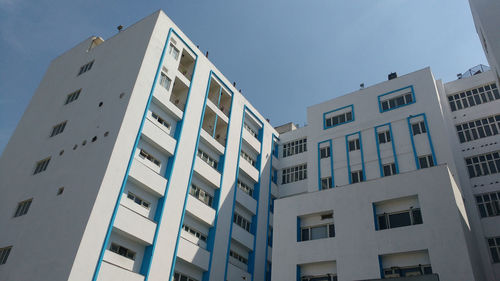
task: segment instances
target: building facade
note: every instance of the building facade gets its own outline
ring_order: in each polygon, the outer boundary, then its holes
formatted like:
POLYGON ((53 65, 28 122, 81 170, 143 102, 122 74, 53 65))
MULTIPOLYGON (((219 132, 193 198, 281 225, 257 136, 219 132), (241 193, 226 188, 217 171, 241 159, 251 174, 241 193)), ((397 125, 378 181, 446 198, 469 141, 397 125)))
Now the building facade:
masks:
POLYGON ((160 10, 105 41, 97 37, 91 37, 55 59, 50 66, 0 160, 0 174, 2 195, 0 199, 0 280, 243 280, 264 280, 271 260, 271 252, 268 248, 269 211, 271 194, 270 176, 272 142, 276 131, 173 23, 160 10))
POLYGON ((306 281, 360 280, 500 280, 500 99, 496 47, 490 21, 476 21, 484 16, 484 7, 470 0, 474 18, 485 36, 492 70, 475 72, 447 84, 435 79, 429 67, 400 77, 391 74, 387 81, 307 108, 307 126, 300 128, 291 123, 274 128, 265 119, 161 10, 107 39, 91 37, 53 60, 0 160, 0 280, 114 280, 237 281, 241 280, 306 281))
POLYGON ((301 128, 281 127, 278 174, 279 199, 275 203, 272 280, 373 280, 424 275, 421 280, 466 280, 499 280, 499 228, 500 155, 500 96, 493 70, 444 84, 434 78, 429 67, 397 78, 391 77, 388 81, 309 107, 307 111, 308 125, 301 128))

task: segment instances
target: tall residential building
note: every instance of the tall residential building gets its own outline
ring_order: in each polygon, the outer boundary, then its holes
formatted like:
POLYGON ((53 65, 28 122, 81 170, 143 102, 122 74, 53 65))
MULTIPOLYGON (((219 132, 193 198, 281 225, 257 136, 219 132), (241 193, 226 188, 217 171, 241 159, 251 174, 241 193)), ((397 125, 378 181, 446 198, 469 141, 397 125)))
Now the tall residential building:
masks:
POLYGON ((267 234, 272 218, 269 208, 271 194, 277 195, 277 187, 270 184, 272 140, 277 133, 272 127, 163 12, 158 11, 105 41, 97 36, 89 38, 53 60, 0 160, 0 280, 10 281, 33 280, 121 280, 265 280, 271 259, 267 234))
MULTIPOLYGON (((89 38, 53 61, 0 159, 0 280, 213 281, 336 281, 393 279, 411 281, 500 280, 500 98, 497 66, 468 72, 456 81, 443 83, 427 68, 399 77, 394 73, 383 82, 307 108, 307 125, 301 128, 291 123, 273 128, 161 10, 122 31, 106 41, 98 37, 89 38)), ((488 43, 489 54, 500 50, 495 44, 488 43)))
POLYGON ((417 275, 426 275, 417 280, 500 280, 500 109, 500 95, 496 78, 493 72, 489 71, 444 84, 434 78, 429 67, 400 77, 393 75, 385 82, 309 107, 307 111, 307 126, 300 128, 282 126, 277 128, 280 133, 278 185, 280 199, 275 202, 272 281, 294 280, 301 281, 324 280, 376 280, 398 277, 406 278, 417 275))

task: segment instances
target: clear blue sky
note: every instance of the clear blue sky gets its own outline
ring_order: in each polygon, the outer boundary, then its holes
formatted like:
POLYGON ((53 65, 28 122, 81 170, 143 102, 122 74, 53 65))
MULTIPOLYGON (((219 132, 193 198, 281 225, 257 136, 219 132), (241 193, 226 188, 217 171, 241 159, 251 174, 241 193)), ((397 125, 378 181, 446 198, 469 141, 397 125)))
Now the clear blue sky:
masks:
POLYGON ((276 126, 291 121, 303 125, 306 121, 306 107, 358 89, 360 82, 368 86, 386 80, 388 73, 395 71, 401 75, 429 66, 436 77, 448 81, 456 79, 456 74, 480 63, 487 64, 475 30, 467 0, 266 0, 243 1, 239 0, 213 1, 190 0, 150 1, 42 0, 0 0, 0 154, 7 143, 52 59, 91 35, 98 35, 105 39, 115 34, 117 25, 128 26, 159 9, 163 9, 203 52, 209 51, 209 57, 229 80, 237 82, 237 86, 256 108, 276 126))

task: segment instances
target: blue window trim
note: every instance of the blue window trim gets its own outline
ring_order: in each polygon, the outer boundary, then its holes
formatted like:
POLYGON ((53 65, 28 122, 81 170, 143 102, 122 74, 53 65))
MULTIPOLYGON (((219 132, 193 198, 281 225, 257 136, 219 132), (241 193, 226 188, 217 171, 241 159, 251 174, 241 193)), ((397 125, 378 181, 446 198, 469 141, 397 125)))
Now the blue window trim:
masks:
POLYGON ((323 128, 324 130, 339 126, 345 124, 355 121, 355 118, 354 107, 352 103, 351 105, 349 105, 339 108, 323 113, 323 128), (332 126, 327 127, 326 124, 326 115, 331 113, 345 109, 350 107, 351 108, 352 116, 352 120, 332 126))
POLYGON ((366 176, 364 160, 363 149, 361 131, 357 131, 359 132, 352 133, 345 136, 346 152, 347 159, 348 175, 348 180, 349 184, 352 184, 351 173, 350 159, 350 155, 348 143, 348 139, 349 137, 354 135, 358 135, 360 144, 360 151, 361 161, 363 176, 363 181, 367 180, 366 179, 366 176))
POLYGON ((375 203, 372 203, 373 214, 374 218, 374 222, 375 230, 379 230, 379 228, 377 218, 376 207, 375 203))
MULTIPOLYGON (((195 75, 198 56, 189 46, 177 33, 173 28, 170 28, 160 57, 156 72, 149 95, 138 132, 135 140, 122 183, 108 227, 94 272, 92 280, 96 281, 98 277, 102 263, 104 254, 109 243, 109 239, 111 234, 118 210, 123 192, 126 185, 136 149, 141 136, 145 121, 158 80, 159 74, 160 74, 166 52, 172 33, 174 34, 195 54, 196 58, 192 77, 196 76, 195 75)), ((150 248, 147 247, 145 251, 143 259, 143 263, 140 270, 142 274, 149 273, 150 261, 154 251, 150 248), (150 259, 145 264, 144 261, 150 259)), ((168 193, 168 181, 164 196, 158 200, 157 210, 155 214, 155 219, 157 223, 157 230, 161 220, 161 216, 159 216, 158 208, 163 208, 163 201, 168 193)), ((166 174, 171 173, 172 168, 176 158, 177 147, 178 141, 177 141, 174 153, 173 158, 170 158, 167 165, 166 174)), ((183 127, 183 119, 178 122, 179 129, 174 133, 174 138, 178 140, 181 134, 183 127)), ((186 109, 189 102, 191 87, 191 83, 187 94, 186 109)), ((155 231, 154 243, 156 242, 156 233, 155 231)))
POLYGON ((333 157, 333 143, 331 139, 330 140, 326 140, 324 141, 318 142, 317 146, 318 150, 318 190, 322 190, 321 187, 321 162, 320 145, 324 143, 329 142, 330 152, 330 162, 331 168, 330 166, 332 181, 332 188, 335 186, 334 181, 334 176, 333 157))
MULTIPOLYGON (((267 229, 266 234, 269 233, 269 225, 271 209, 270 207, 272 202, 272 184, 271 175, 273 167, 272 164, 272 158, 271 156, 270 165, 269 188, 268 193, 268 205, 267 220, 267 224, 266 222, 267 229)), ((272 136, 271 149, 274 147, 276 149, 279 139, 273 132, 272 136)), ((268 249, 269 247, 267 246, 265 251, 265 261, 267 267, 268 249)), ((269 242, 269 235, 266 235, 266 246, 269 242)))
POLYGON ((417 118, 418 117, 423 116, 423 120, 427 131, 428 140, 431 152, 433 158, 434 166, 438 165, 437 164, 437 161, 431 137, 430 130, 425 113, 421 113, 421 114, 414 115, 410 115, 407 119, 408 126, 414 157, 416 165, 416 169, 421 169, 418 159, 418 155, 416 149, 411 123, 411 119, 417 118))
MULTIPOLYGON (((262 143, 264 132, 264 123, 254 114, 250 108, 244 105, 243 112, 241 127, 240 132, 239 155, 241 154, 242 142, 242 134, 244 129, 244 125, 245 119, 247 113, 251 114, 259 123, 261 127, 259 131, 259 137, 258 139, 261 144, 260 154, 259 157, 258 162, 259 170, 258 181, 253 187, 260 189, 261 176, 262 164, 262 151, 263 147, 262 143)), ((232 203, 231 217, 230 224, 229 234, 227 248, 226 259, 224 273, 224 279, 222 280, 227 280, 227 271, 229 259, 230 247, 232 237, 233 223, 234 212, 236 201, 236 192, 238 192, 236 185, 236 182, 239 176, 239 165, 241 157, 238 157, 236 171, 235 184, 233 184, 234 193, 232 203)), ((257 200, 257 205, 256 214, 253 218, 251 226, 251 230, 254 230, 254 240, 253 251, 250 252, 248 267, 248 271, 251 275, 253 281, 254 271, 253 273, 254 268, 255 258, 254 254, 255 250, 256 237, 255 236, 258 217, 258 208, 259 200, 257 200), (250 260, 251 257, 253 261, 250 260)))
POLYGON ((300 265, 297 264, 296 267, 296 281, 301 281, 301 269, 300 265))
POLYGON ((384 123, 386 124, 379 125, 374 128, 376 144, 378 159, 379 166, 380 170, 380 176, 384 178, 383 169, 382 160, 381 160, 380 145, 378 137, 378 128, 384 127, 388 127, 391 139, 391 143, 393 154, 394 161, 396 170, 396 174, 399 174, 399 169, 397 156, 395 148, 395 144, 392 129, 391 123, 384 123))
POLYGON ((413 85, 411 85, 386 93, 382 94, 377 96, 379 109, 379 112, 382 113, 386 112, 403 107, 409 105, 410 105, 416 102, 415 96, 414 89, 413 85), (385 110, 382 109, 381 101, 381 97, 400 91, 407 89, 409 88, 411 89, 412 97, 412 102, 392 108, 385 110))
POLYGON ((385 278, 384 270, 383 269, 382 256, 379 255, 378 258, 380 273, 380 278, 385 278))

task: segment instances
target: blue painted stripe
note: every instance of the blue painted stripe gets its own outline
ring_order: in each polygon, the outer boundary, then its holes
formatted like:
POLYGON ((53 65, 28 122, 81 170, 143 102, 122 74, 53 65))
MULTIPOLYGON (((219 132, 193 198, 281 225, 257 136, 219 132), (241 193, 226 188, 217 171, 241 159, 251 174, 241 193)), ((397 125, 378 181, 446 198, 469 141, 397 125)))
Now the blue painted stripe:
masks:
MULTIPOLYGON (((144 281, 148 280, 151 267, 151 263, 155 252, 159 231, 161 225, 164 212, 165 208, 165 201, 167 197, 170 186, 172 173, 177 157, 177 153, 181 134, 184 127, 184 118, 187 114, 188 106, 190 101, 192 86, 192 82, 194 79, 196 73, 198 56, 195 52, 193 52, 196 57, 191 78, 191 82, 188 91, 186 100, 185 111, 183 115, 183 119, 178 122, 177 126, 179 130, 176 129, 175 135, 176 143, 173 160, 168 163, 165 176, 168 180, 164 195, 159 201, 156 212, 155 217, 157 221, 157 225, 156 227, 152 245, 146 248, 145 254, 141 268, 141 272, 145 277, 144 281)), ((193 51, 183 39, 171 28, 171 32, 175 34, 191 51, 193 51)), ((165 49, 167 46, 165 44, 165 49)))
POLYGON ((324 130, 328 129, 341 125, 349 123, 355 121, 354 106, 353 104, 345 106, 336 109, 323 113, 323 128, 324 130), (331 113, 345 109, 350 107, 351 108, 352 118, 352 120, 341 123, 335 125, 329 126, 326 125, 326 115, 331 113))
POLYGON ((378 258, 380 273, 380 278, 385 278, 385 276, 383 268, 382 258, 379 254, 378 258))
POLYGON ((377 217, 376 207, 375 203, 372 203, 373 214, 374 218, 374 222, 375 230, 379 230, 378 222, 377 217))
POLYGON ((409 105, 410 105, 416 102, 415 96, 414 89, 413 85, 411 85, 386 93, 382 94, 378 96, 377 96, 379 108, 379 112, 382 113, 393 110, 399 108, 409 105), (412 96, 412 102, 402 105, 398 106, 385 110, 383 110, 381 103, 381 97, 403 90, 407 89, 410 88, 412 96))
POLYGON ((351 171, 350 163, 350 159, 349 144, 348 145, 349 140, 348 138, 353 135, 358 135, 360 146, 360 154, 363 178, 362 181, 366 181, 366 176, 364 160, 363 148, 362 143, 362 138, 361 133, 359 130, 358 132, 352 133, 345 136, 346 146, 347 165, 348 169, 348 176, 349 184, 352 184, 351 171))
POLYGON ((301 218, 297 216, 297 220, 296 231, 297 242, 300 242, 301 240, 301 218))
POLYGON ((328 142, 330 146, 329 145, 330 153, 330 162, 331 168, 330 166, 332 181, 332 187, 334 187, 334 181, 333 162, 333 148, 332 141, 331 139, 329 140, 325 140, 317 143, 318 151, 318 190, 322 190, 321 181, 321 151, 320 153, 321 148, 321 144, 328 142))
POLYGON ((437 164, 437 161, 433 144, 430 133, 430 129, 428 125, 427 119, 425 113, 421 113, 421 114, 409 116, 407 119, 409 130, 412 146, 415 160, 417 169, 421 169, 418 159, 418 153, 417 155, 415 144, 414 137, 412 129, 411 119, 413 119, 421 116, 423 117, 423 121, 427 131, 428 142, 431 152, 434 166, 438 165, 437 164))
MULTIPOLYGON (((207 83, 207 88, 206 93, 204 99, 203 109, 201 114, 200 121, 198 128, 197 139, 193 156, 191 164, 190 174, 184 200, 183 209, 181 218, 178 229, 178 233, 175 246, 174 255, 172 259, 171 271, 170 272, 169 280, 172 280, 174 274, 178 248, 181 234, 182 227, 185 216, 187 202, 189 193, 191 186, 194 169, 194 165, 196 160, 202 126, 204 119, 205 110, 212 76, 216 77, 223 86, 225 84, 217 77, 214 72, 210 70, 209 79, 207 83)), ((222 168, 221 174, 220 189, 222 186, 223 174, 224 168, 222 168)), ((232 113, 232 107, 234 100, 233 98, 232 101, 230 110, 230 114, 229 121, 232 113)), ((225 155, 227 148, 227 137, 226 140, 224 154, 225 155)), ((229 123, 226 130, 226 135, 229 130, 229 123)), ((217 217, 218 211, 220 206, 218 206, 216 212, 217 217)), ((213 225, 216 229, 216 220, 213 225)), ((224 159, 221 161, 224 162, 224 159)))
MULTIPOLYGON (((273 169, 272 162, 272 158, 271 156, 270 165, 269 188, 268 193, 268 209, 266 227, 267 227, 266 236, 266 241, 265 258, 264 263, 265 261, 265 266, 267 266, 268 253, 269 237, 268 232, 269 234, 269 227, 270 215, 271 211, 270 209, 272 197, 272 186, 271 173, 273 169)), ((272 135, 271 150, 276 149, 277 149, 277 140, 276 141, 274 140, 278 138, 273 134, 272 135)), ((268 279, 266 276, 266 281, 270 281, 270 276, 268 279)))
POLYGON ((300 265, 296 265, 296 279, 297 281, 301 281, 301 269, 300 265))
POLYGON ((107 230, 105 237, 97 263, 94 272, 92 280, 95 281, 97 280, 105 251, 107 247, 114 223, 117 214, 121 199, 128 177, 130 170, 134 157, 135 152, 139 141, 152 98, 158 79, 160 73, 169 40, 173 29, 171 28, 167 36, 160 58, 157 68, 156 74, 154 78, 148 99, 138 131, 132 150, 128 163, 127 167, 117 199, 115 205, 107 230))
POLYGON ((384 177, 382 160, 381 158, 380 145, 378 137, 378 129, 382 127, 388 127, 391 140, 391 144, 393 155, 396 170, 396 174, 400 173, 399 172, 399 168, 398 165, 397 156, 395 148, 395 142, 393 136, 391 123, 384 123, 386 124, 379 125, 374 128, 376 144, 380 174, 381 177, 384 177))
POLYGON ((330 166, 331 171, 332 183, 332 188, 335 187, 334 167, 334 163, 333 156, 334 158, 333 149, 333 143, 331 139, 329 140, 330 144, 330 162, 331 168, 330 166))

